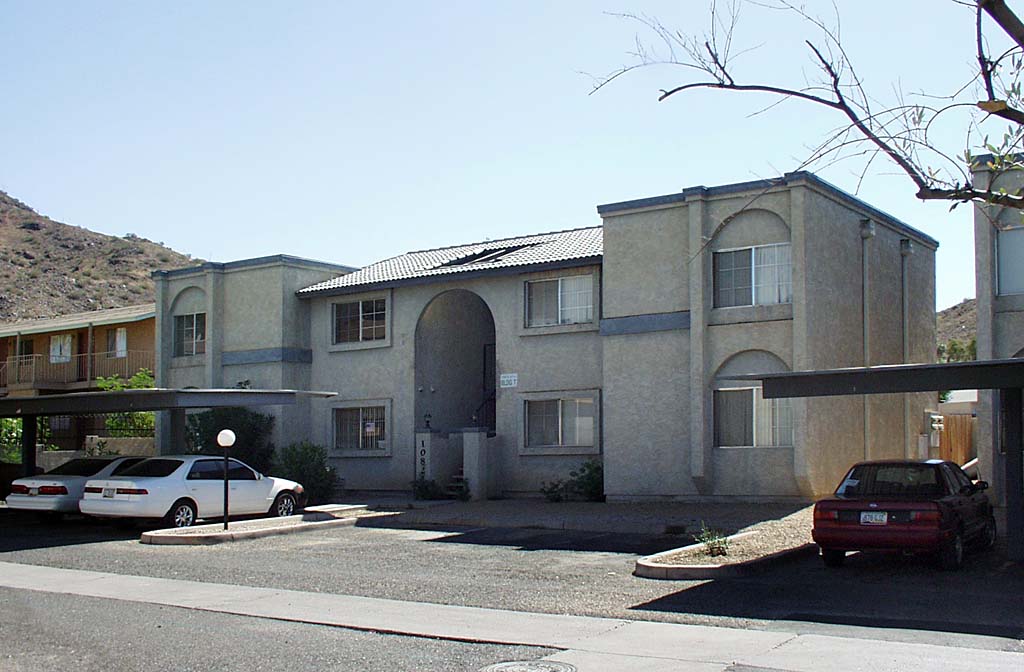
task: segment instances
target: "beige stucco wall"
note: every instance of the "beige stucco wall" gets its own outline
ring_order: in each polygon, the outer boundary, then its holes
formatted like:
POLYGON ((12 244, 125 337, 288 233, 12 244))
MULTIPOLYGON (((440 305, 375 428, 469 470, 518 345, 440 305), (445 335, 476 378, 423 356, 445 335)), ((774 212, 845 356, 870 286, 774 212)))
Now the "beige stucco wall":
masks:
MULTIPOLYGON (((303 351, 310 357, 308 305, 295 297, 297 289, 340 275, 341 271, 331 265, 273 257, 262 263, 248 263, 201 266, 190 272, 156 276, 158 315, 157 386, 176 388, 206 388, 233 387, 245 381, 253 389, 310 389, 310 362, 289 360, 303 351), (206 352, 200 355, 173 357, 173 316, 191 313, 206 313, 206 352)), ((275 417, 273 441, 278 446, 309 439, 309 400, 301 397, 295 405, 259 407, 252 410, 275 417)), ((161 445, 171 449, 167 414, 159 414, 157 435, 161 445)))
MULTIPOLYGON (((934 251, 921 239, 892 227, 870 212, 857 209, 819 190, 808 187, 805 191, 805 229, 804 246, 806 297, 803 343, 806 356, 801 368, 812 369, 935 361, 934 287, 934 251), (908 353, 904 360, 902 239, 912 240, 912 252, 906 256, 908 299, 908 353), (862 259, 866 250, 868 263, 867 286, 868 353, 865 358, 864 331, 864 278, 862 259), (865 240, 861 234, 863 219, 871 220, 873 233, 865 240)), ((924 410, 937 406, 937 396, 930 393, 911 395, 876 395, 868 397, 822 398, 807 400, 805 492, 816 496, 831 491, 850 465, 857 460, 891 457, 917 457, 917 436, 923 428, 924 410)))
POLYGON ((601 390, 602 355, 596 320, 593 324, 531 329, 524 328, 524 281, 583 273, 594 274, 595 301, 599 301, 600 270, 599 266, 538 273, 460 280, 454 275, 450 281, 335 297, 309 298, 313 348, 312 387, 340 393, 336 399, 312 401, 313 435, 316 442, 333 446, 333 409, 365 400, 368 405, 385 405, 390 415, 389 455, 333 457, 340 474, 351 487, 372 490, 407 490, 414 476, 414 432, 424 422, 416 414, 416 395, 430 395, 429 387, 419 392, 416 383, 416 326, 424 310, 435 297, 455 288, 475 293, 485 302, 495 322, 496 373, 518 373, 518 387, 496 390, 497 436, 489 443, 497 446, 498 455, 492 455, 492 469, 503 494, 537 493, 542 481, 563 478, 587 457, 600 457, 600 431, 597 446, 591 449, 567 449, 564 455, 531 455, 522 450, 521 410, 525 398, 534 393, 601 390), (388 299, 388 338, 383 344, 363 343, 358 347, 332 346, 331 304, 378 297, 388 299))
MULTIPOLYGON (((974 210, 976 294, 977 300, 977 359, 1000 359, 1024 356, 1024 295, 1000 295, 998 285, 997 228, 1021 223, 1021 211, 975 204, 974 210)), ((1004 458, 997 437, 998 420, 994 413, 996 403, 994 391, 980 390, 978 401, 977 447, 981 477, 990 482, 992 495, 998 503, 1005 505, 1004 476, 1004 458)), ((1012 193, 1024 186, 1024 173, 1016 171, 1001 174, 994 180, 986 169, 974 174, 975 187, 981 188, 1003 188, 1012 193)))

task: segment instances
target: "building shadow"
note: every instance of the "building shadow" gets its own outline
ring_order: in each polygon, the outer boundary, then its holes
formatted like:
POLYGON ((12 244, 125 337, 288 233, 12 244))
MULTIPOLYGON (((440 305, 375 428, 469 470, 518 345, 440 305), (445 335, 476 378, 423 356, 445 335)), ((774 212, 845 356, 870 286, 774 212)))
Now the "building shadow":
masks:
POLYGON ((0 512, 0 554, 18 551, 97 543, 108 541, 139 540, 140 531, 132 527, 116 524, 112 521, 100 521, 82 516, 67 516, 59 520, 42 518, 28 513, 4 510, 0 512))
POLYGON ((969 555, 962 572, 942 572, 929 557, 857 554, 851 555, 842 569, 825 569, 818 558, 798 559, 749 578, 690 583, 680 590, 630 608, 638 612, 649 611, 751 619, 959 633, 1020 639, 1024 637, 1024 567, 1005 561, 1005 556, 997 552, 969 555))
POLYGON ((399 521, 382 518, 362 518, 357 523, 357 527, 418 530, 438 533, 438 537, 426 540, 426 543, 459 544, 511 547, 524 551, 558 551, 617 553, 639 556, 652 554, 690 543, 690 537, 678 535, 652 535, 541 529, 515 527, 472 528, 465 526, 420 523, 404 524, 399 521))

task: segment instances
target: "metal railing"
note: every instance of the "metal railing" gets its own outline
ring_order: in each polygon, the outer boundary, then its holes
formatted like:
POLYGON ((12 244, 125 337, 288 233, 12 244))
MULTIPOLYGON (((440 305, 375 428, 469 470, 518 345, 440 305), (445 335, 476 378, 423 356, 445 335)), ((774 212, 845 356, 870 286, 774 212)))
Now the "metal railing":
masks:
POLYGON ((0 387, 7 387, 17 385, 36 387, 47 384, 64 384, 95 381, 98 376, 108 377, 116 375, 126 379, 142 368, 153 369, 155 357, 153 351, 127 351, 120 353, 115 352, 71 355, 61 358, 55 358, 48 355, 29 355, 8 357, 6 361, 0 365, 0 387))

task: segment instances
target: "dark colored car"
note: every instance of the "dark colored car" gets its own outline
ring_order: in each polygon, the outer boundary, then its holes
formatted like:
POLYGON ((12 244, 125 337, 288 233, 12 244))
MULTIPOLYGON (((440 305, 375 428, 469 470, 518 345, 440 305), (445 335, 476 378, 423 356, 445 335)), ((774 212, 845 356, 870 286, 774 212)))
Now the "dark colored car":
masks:
POLYGON ((944 568, 955 569, 961 567, 965 544, 972 542, 983 548, 990 548, 996 540, 996 526, 990 501, 985 491, 989 487, 985 481, 972 482, 958 465, 946 461, 885 460, 858 463, 851 468, 832 497, 817 502, 814 509, 813 538, 820 548, 825 566, 836 567, 843 565, 846 551, 878 551, 920 553, 935 553, 944 568))

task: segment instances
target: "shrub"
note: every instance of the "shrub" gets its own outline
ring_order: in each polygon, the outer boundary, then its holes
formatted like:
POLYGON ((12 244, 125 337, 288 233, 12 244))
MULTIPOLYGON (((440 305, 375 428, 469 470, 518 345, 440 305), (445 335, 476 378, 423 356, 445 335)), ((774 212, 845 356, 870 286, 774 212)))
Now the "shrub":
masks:
POLYGON ((707 527, 703 520, 701 522, 701 530, 695 537, 696 541, 704 545, 704 552, 711 557, 725 556, 728 554, 729 540, 727 536, 720 530, 707 527))
POLYGON ((540 491, 548 501, 557 503, 566 500, 568 493, 568 485, 566 481, 562 479, 556 479, 550 482, 544 481, 541 486, 540 491))
POLYGON ((443 488, 432 479, 418 478, 411 483, 414 498, 418 500, 431 500, 446 499, 446 494, 443 488))
POLYGON ((271 470, 274 448, 271 437, 275 420, 273 416, 257 413, 245 408, 231 407, 229 408, 218 408, 188 416, 186 430, 187 452, 222 455, 224 450, 216 443, 217 434, 224 429, 230 429, 236 434, 236 442, 229 450, 229 456, 241 460, 258 471, 265 474, 271 470))
MULTIPOLYGON (((123 412, 107 414, 104 420, 105 426, 111 437, 124 437, 153 436, 155 425, 155 413, 151 411, 139 411, 137 412, 123 412)), ((119 391, 127 389, 149 389, 155 387, 155 380, 152 372, 146 368, 141 368, 126 381, 118 375, 108 377, 98 376, 96 382, 98 387, 105 391, 119 391)))
POLYGON ((570 471, 568 480, 556 479, 550 482, 543 482, 540 491, 549 501, 558 502, 574 499, 602 502, 605 498, 603 488, 603 465, 599 460, 590 459, 581 464, 579 468, 570 471))
POLYGON ((337 471, 328 464, 328 452, 325 447, 307 442, 300 442, 289 445, 278 451, 274 462, 273 475, 293 480, 303 485, 310 505, 330 502, 338 482, 337 471))
MULTIPOLYGON (((22 435, 22 418, 0 418, 0 462, 19 464, 22 463, 21 443, 22 435)), ((47 417, 38 417, 37 422, 37 446, 42 445, 44 450, 57 450, 58 446, 51 444, 52 435, 47 417)))

